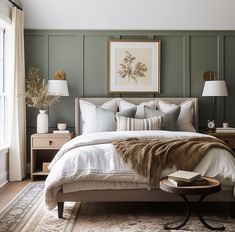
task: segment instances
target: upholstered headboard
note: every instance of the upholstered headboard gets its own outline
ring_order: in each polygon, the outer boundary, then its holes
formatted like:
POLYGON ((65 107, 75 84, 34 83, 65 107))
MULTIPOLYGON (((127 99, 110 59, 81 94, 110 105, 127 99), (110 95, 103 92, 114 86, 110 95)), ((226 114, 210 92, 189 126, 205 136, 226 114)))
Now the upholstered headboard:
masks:
MULTIPOLYGON (((194 104, 194 126, 198 132, 198 99, 196 98, 122 98, 122 99, 135 104, 139 104, 143 102, 146 102, 151 100, 158 99, 174 104, 179 104, 189 99, 192 99, 194 104)), ((82 99, 92 103, 99 106, 108 101, 112 99, 113 98, 100 98, 96 97, 98 98, 75 98, 75 131, 76 135, 77 135, 81 134, 82 130, 82 127, 83 123, 80 116, 80 109, 79 100, 82 99)))

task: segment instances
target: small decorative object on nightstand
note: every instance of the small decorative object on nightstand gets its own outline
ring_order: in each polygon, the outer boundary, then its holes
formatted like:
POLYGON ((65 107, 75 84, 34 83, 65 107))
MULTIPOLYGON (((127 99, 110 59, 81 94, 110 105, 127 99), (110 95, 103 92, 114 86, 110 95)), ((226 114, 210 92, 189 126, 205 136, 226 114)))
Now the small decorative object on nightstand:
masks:
POLYGON ((224 122, 223 125, 223 127, 224 129, 229 128, 229 123, 228 122, 224 122))
POLYGON ((61 133, 59 134, 63 133, 61 134, 65 133, 69 133, 71 131, 67 130, 66 131, 67 125, 66 123, 58 123, 57 126, 58 130, 53 130, 53 133, 61 133))
POLYGON ((207 125, 207 131, 210 132, 215 132, 216 129, 214 120, 210 121, 212 120, 208 120, 207 125))
POLYGON ((62 130, 60 131, 66 130, 67 126, 67 124, 65 123, 58 123, 57 126, 58 130, 62 130))
POLYGON ((48 134, 35 134, 31 135, 31 177, 33 180, 38 176, 47 176, 49 172, 48 171, 47 166, 48 168, 48 163, 50 163, 59 149, 67 142, 73 138, 73 133, 57 134, 50 133, 48 134))

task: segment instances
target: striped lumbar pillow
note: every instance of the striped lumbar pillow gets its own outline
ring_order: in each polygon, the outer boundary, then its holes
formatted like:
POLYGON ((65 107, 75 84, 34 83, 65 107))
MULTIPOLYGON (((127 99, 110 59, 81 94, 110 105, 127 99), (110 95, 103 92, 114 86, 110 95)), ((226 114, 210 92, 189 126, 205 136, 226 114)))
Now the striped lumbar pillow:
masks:
POLYGON ((117 123, 117 131, 124 131, 143 130, 160 130, 161 128, 161 116, 151 117, 153 118, 142 119, 130 118, 116 115, 117 123))

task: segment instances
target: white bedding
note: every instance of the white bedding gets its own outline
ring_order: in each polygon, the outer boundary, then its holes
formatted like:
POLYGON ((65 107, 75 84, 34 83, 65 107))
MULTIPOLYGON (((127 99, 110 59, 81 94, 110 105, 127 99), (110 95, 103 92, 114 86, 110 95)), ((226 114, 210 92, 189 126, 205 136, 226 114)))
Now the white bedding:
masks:
MULTIPOLYGON (((142 138, 159 138, 163 139, 176 138, 205 137, 209 137, 208 135, 196 133, 188 132, 151 131, 125 131, 121 132, 100 132, 78 136, 64 145, 54 158, 49 167, 51 170, 45 183, 45 199, 47 207, 52 210, 56 205, 56 196, 58 191, 62 189, 62 186, 70 185, 70 183, 79 182, 81 187, 80 191, 93 188, 87 186, 88 183, 101 182, 120 182, 115 186, 120 186, 120 183, 124 182, 129 183, 135 182, 135 184, 130 184, 128 188, 136 188, 137 185, 146 186, 147 180, 146 178, 139 175, 120 159, 114 148, 113 149, 112 141, 118 139, 124 139, 133 137, 142 138)), ((223 185, 231 186, 235 186, 235 158, 226 150, 212 148, 197 166, 194 171, 200 172, 203 175, 219 178, 223 185)), ((170 169, 163 170, 162 177, 177 169, 174 167, 170 169)), ((104 187, 100 187, 100 189, 104 189, 104 187)), ((97 183, 96 187, 99 187, 97 183)))

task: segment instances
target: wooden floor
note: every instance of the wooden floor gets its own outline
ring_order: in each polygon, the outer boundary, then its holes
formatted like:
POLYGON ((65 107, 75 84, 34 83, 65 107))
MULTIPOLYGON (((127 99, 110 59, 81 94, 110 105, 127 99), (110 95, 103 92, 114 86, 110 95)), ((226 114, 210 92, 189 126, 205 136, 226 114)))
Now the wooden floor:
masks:
POLYGON ((0 209, 6 208, 4 207, 10 203, 17 195, 27 184, 31 182, 31 179, 26 179, 26 180, 15 182, 9 182, 1 188, 0 189, 0 209))

